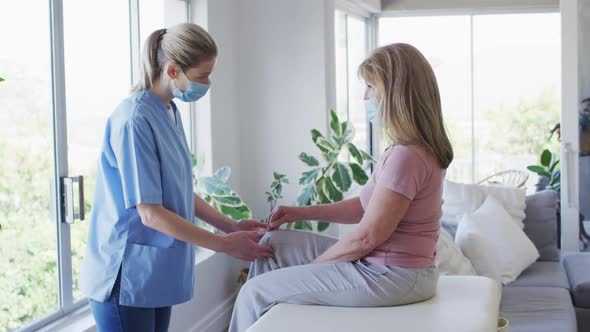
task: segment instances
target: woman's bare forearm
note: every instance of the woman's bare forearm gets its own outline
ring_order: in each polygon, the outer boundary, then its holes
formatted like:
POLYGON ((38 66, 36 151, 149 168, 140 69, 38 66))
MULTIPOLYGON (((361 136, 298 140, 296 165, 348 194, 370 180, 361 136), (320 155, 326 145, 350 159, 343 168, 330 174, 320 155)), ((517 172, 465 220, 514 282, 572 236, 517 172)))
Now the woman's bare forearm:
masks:
POLYGON ((165 208, 161 205, 141 204, 137 207, 142 223, 146 226, 168 235, 176 239, 202 247, 210 249, 217 252, 225 252, 226 241, 225 237, 214 234, 194 225, 183 218, 165 208))
POLYGON ((360 222, 364 214, 364 210, 361 204, 360 198, 358 196, 353 198, 345 200, 335 203, 327 204, 305 207, 305 213, 308 219, 312 220, 343 224, 355 224, 360 222))
POLYGON ((211 206, 204 200, 196 194, 194 195, 195 209, 195 213, 196 217, 202 220, 216 228, 226 233, 230 233, 235 231, 236 223, 234 220, 224 215, 217 210, 211 206))

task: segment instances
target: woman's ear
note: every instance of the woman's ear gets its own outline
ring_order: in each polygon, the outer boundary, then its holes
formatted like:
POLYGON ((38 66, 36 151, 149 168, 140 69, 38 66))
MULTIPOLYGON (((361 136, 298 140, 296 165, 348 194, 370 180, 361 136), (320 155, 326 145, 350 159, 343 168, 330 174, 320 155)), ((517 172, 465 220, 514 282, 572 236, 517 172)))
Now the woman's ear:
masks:
POLYGON ((177 77, 178 73, 178 65, 174 64, 175 63, 171 63, 167 65, 165 71, 167 75, 170 79, 174 79, 177 77))

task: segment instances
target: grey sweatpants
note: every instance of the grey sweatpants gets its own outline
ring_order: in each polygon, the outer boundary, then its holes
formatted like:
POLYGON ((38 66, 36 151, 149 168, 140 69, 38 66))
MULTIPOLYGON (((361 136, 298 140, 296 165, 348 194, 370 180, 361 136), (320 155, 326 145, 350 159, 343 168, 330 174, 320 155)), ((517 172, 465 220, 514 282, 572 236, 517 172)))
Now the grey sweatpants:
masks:
POLYGON ((276 230, 266 234, 260 242, 273 248, 275 256, 267 260, 257 260, 251 264, 249 278, 240 291, 234 307, 229 332, 244 332, 275 304, 282 303, 340 306, 354 307, 391 306, 406 304, 422 301, 434 295, 439 274, 435 268, 405 268, 373 264, 362 261, 322 264, 310 264, 313 260, 338 241, 337 239, 309 232, 289 230, 276 230))

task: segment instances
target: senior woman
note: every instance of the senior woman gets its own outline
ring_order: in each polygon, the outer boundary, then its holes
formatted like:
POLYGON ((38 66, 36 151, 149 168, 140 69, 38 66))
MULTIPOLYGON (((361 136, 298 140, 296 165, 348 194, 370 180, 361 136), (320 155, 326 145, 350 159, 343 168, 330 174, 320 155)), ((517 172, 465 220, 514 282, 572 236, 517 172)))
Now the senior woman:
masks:
POLYGON ((439 274, 434 266, 435 249, 440 227, 443 182, 446 170, 453 158, 452 148, 444 128, 438 87, 433 70, 422 54, 415 48, 406 44, 392 44, 375 50, 360 66, 359 74, 366 83, 365 102, 367 114, 370 121, 386 130, 391 146, 383 153, 368 183, 358 197, 331 204, 306 207, 279 207, 271 219, 270 229, 277 229, 281 224, 302 220, 315 220, 345 224, 358 224, 354 231, 339 239, 308 232, 281 230, 268 232, 260 242, 273 248, 275 258, 254 261, 250 270, 251 279, 244 286, 237 297, 229 332, 243 332, 276 303, 286 303, 343 306, 392 306, 422 301, 434 295, 439 274))

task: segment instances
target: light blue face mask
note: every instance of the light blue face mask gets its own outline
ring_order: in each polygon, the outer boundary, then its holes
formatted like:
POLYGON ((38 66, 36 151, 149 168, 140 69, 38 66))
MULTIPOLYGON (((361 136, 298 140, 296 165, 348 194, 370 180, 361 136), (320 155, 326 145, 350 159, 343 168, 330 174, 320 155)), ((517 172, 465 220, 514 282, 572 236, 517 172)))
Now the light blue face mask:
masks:
POLYGON ((198 100, 204 96, 208 92, 210 85, 200 83, 196 82, 190 81, 186 75, 181 71, 182 75, 184 76, 187 81, 187 87, 184 92, 179 89, 176 85, 174 79, 173 81, 174 87, 173 91, 173 95, 177 98, 185 102, 193 102, 198 100))
POLYGON ((378 98, 372 98, 368 99, 365 99, 364 102, 368 120, 374 125, 379 126, 381 127, 383 123, 382 119, 378 117, 378 111, 380 104, 380 99, 378 98))

